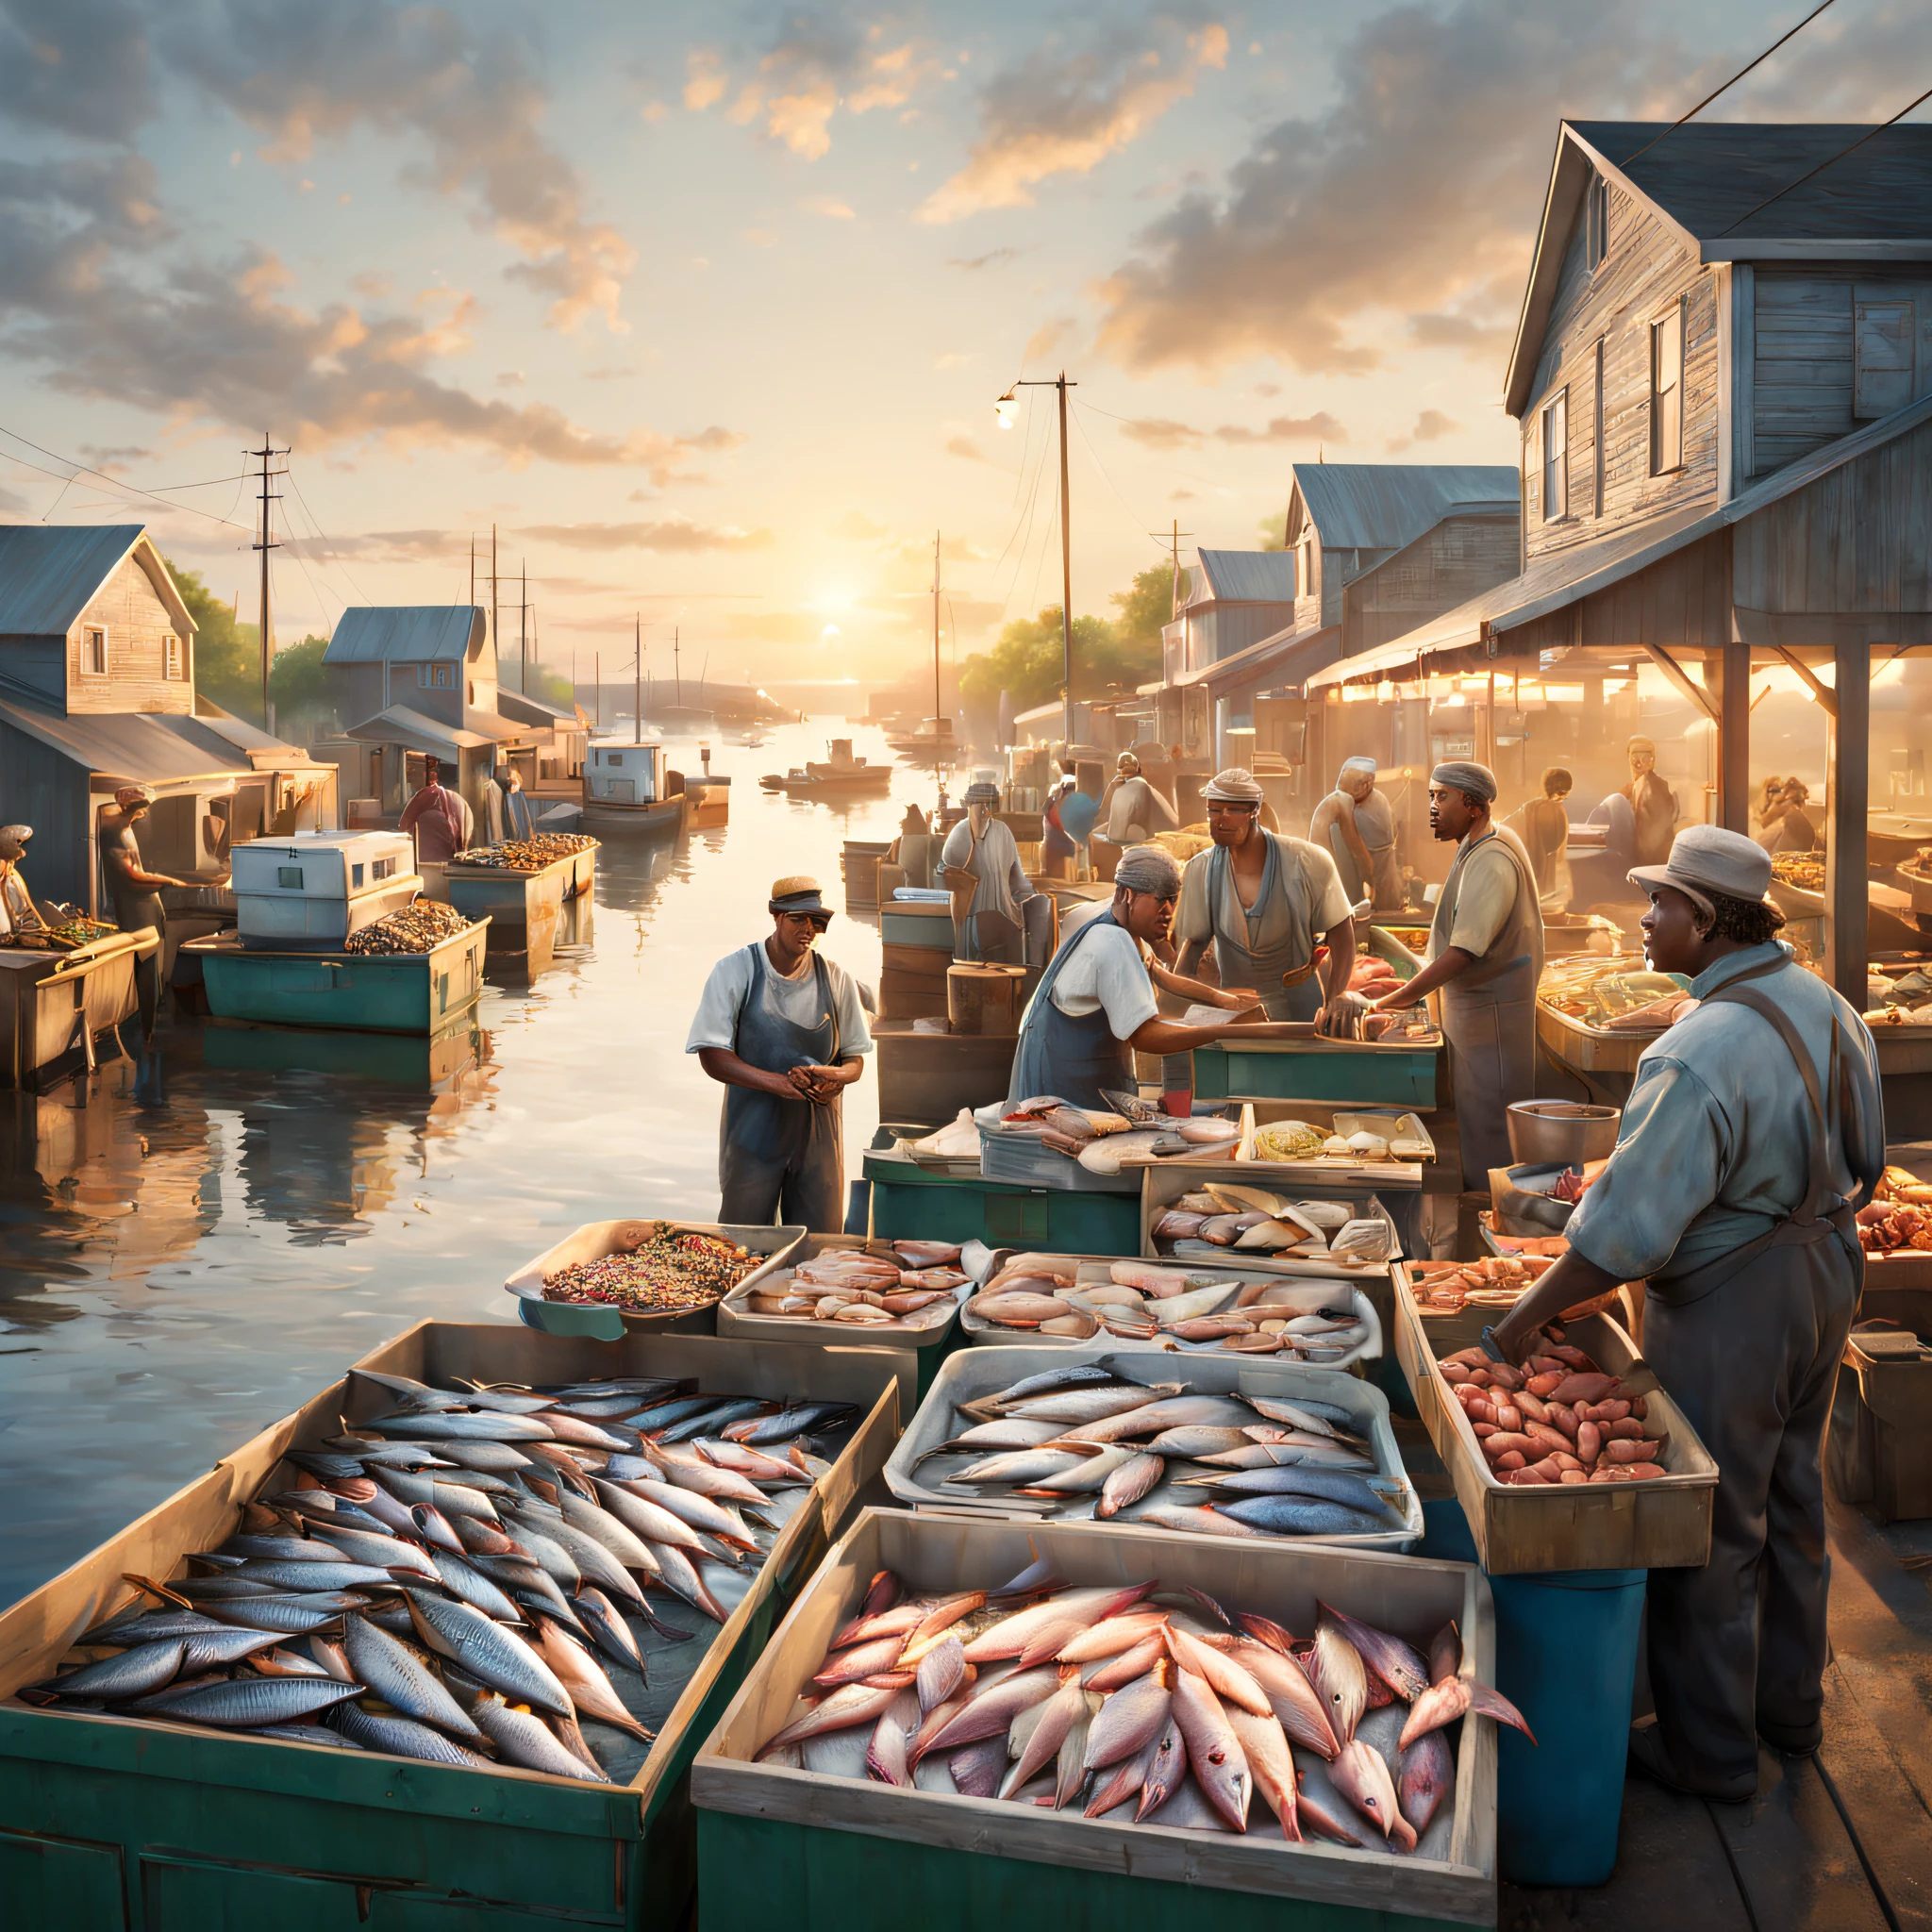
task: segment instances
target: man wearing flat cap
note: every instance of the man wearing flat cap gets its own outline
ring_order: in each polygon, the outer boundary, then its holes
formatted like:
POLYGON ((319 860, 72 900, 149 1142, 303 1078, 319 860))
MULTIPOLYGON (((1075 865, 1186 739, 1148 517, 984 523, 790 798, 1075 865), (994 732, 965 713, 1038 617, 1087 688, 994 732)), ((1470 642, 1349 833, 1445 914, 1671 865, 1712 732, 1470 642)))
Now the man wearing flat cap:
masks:
POLYGON ((1262 788, 1248 770, 1232 766, 1216 774, 1203 791, 1212 846, 1187 861, 1174 928, 1179 974, 1191 977, 1210 942, 1224 988, 1255 988, 1269 1020, 1317 1020, 1346 991, 1357 956, 1351 902, 1333 858, 1319 844, 1265 830, 1258 822, 1262 788), (1320 942, 1329 948, 1320 980, 1315 955, 1320 942))
POLYGON ((1115 870, 1113 897, 1107 909, 1071 927, 1058 947, 1022 1019, 1009 1091, 1012 1103, 1051 1094, 1080 1108, 1107 1108, 1106 1091, 1136 1091, 1133 1052, 1174 1057, 1230 1037, 1278 1038, 1286 1030, 1269 1022, 1184 1025, 1158 1015, 1155 985, 1200 1003, 1235 1009, 1252 996, 1209 988, 1149 963, 1144 949, 1163 945, 1181 886, 1180 868, 1171 855, 1158 846, 1140 845, 1124 852, 1115 870))
POLYGON ((1489 1171, 1512 1164, 1507 1122, 1509 1104, 1535 1097, 1535 1001, 1543 963, 1543 926, 1534 869, 1518 835, 1491 817, 1498 788, 1493 773, 1478 762, 1456 760, 1437 765, 1430 777, 1430 824, 1436 839, 1458 847, 1432 918, 1427 961, 1410 981, 1377 1003, 1380 1009, 1407 1008, 1441 989, 1443 1035, 1449 1057, 1465 1189, 1487 1189, 1489 1171))
POLYGON ((1811 1755, 1822 1740, 1822 1672, 1827 1657, 1826 1524, 1820 1459, 1839 1364, 1862 1286, 1863 1261, 1854 1218, 1884 1174, 1886 1140, 1874 1045, 1859 1014, 1776 939, 1783 914, 1769 900, 1771 857, 1743 834, 1698 824, 1676 835, 1667 863, 1628 873, 1652 904, 1641 922, 1652 968, 1687 975, 1698 1004, 1642 1052, 1611 1158, 1568 1223, 1569 1250, 1493 1329, 1495 1347, 1521 1361, 1541 1324, 1624 1282, 1646 1277, 1645 1357, 1719 1466, 1707 1565, 1653 1572, 1649 1580, 1647 1645, 1657 1723, 1632 1731, 1631 1762, 1671 1787, 1718 1801, 1743 1801, 1757 1790, 1759 1740, 1787 1755, 1811 1755))
POLYGON ((708 1075, 726 1087, 720 1131, 721 1223, 739 1225, 798 1224, 822 1234, 842 1231, 846 1211, 842 1147, 841 1092, 858 1079, 872 1042, 856 981, 815 949, 832 916, 815 879, 791 875, 774 882, 769 904, 774 924, 771 936, 727 955, 711 970, 686 1043, 708 1075))
POLYGON ((941 854, 945 884, 954 894, 955 958, 1024 965, 1024 906, 1037 894, 1020 861, 1017 842, 1009 827, 997 815, 1000 795, 996 784, 983 779, 970 783, 964 794, 966 816, 948 833, 941 854))

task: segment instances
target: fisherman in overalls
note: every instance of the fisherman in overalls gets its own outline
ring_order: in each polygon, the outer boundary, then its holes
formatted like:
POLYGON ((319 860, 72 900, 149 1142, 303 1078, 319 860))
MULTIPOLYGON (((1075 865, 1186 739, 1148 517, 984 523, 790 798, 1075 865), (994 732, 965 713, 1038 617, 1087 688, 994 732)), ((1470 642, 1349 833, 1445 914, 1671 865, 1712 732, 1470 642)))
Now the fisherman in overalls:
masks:
POLYGON ((953 893, 955 958, 1024 965, 1028 902, 1039 894, 1023 869, 1013 831, 997 816, 1000 792, 991 781, 975 780, 963 794, 968 815, 948 833, 940 857, 945 883, 953 893))
POLYGON ((159 990, 166 958, 166 914, 161 891, 190 883, 145 867, 135 830, 151 809, 154 794, 142 785, 126 785, 116 790, 113 808, 103 812, 99 824, 99 847, 116 925, 125 934, 153 930, 160 943, 153 954, 135 961, 134 972, 139 1015, 143 1041, 153 1040, 159 990))
POLYGON ((1103 1090, 1136 1091, 1133 1052, 1162 1056, 1181 1055, 1227 1038, 1280 1038, 1286 1029, 1268 1022, 1188 1026, 1160 1017, 1155 997, 1156 984, 1199 1003, 1234 1009, 1253 1004, 1253 991, 1210 989, 1149 963, 1142 948, 1162 944, 1181 885, 1180 867, 1159 847, 1142 845, 1123 853, 1115 871, 1113 898, 1107 910, 1077 924, 1062 940, 1025 1010, 1016 1046, 1008 1100, 1016 1102, 1051 1093, 1077 1107, 1107 1108, 1103 1090))
POLYGON ((1377 784, 1378 766, 1374 758, 1359 755, 1343 760, 1334 791, 1316 807, 1310 824, 1310 840, 1330 852, 1351 903, 1368 899, 1378 912, 1402 909, 1407 893, 1397 858, 1396 833, 1392 805, 1377 784))
POLYGON ((774 882, 769 903, 774 928, 768 938, 729 954, 711 969, 686 1044, 708 1076, 726 1087, 720 1134, 721 1223, 740 1225, 801 1224, 817 1233, 841 1232, 846 1211, 842 1150, 841 1091, 858 1079, 872 1043, 856 981, 815 949, 832 916, 814 879, 790 876, 774 882))
POLYGON ((1234 766, 1218 774, 1203 791, 1212 847, 1187 861, 1174 927, 1179 974, 1192 976, 1211 941, 1223 987, 1256 989, 1268 1019, 1280 1021, 1317 1021, 1347 989, 1357 952, 1350 899, 1329 854, 1314 842, 1267 831, 1258 823, 1262 788, 1248 771, 1234 766), (1318 978, 1315 952, 1320 943, 1328 949, 1318 978))
POLYGON ((1652 968, 1689 974, 1699 1005, 1643 1050, 1612 1157, 1568 1223, 1569 1250, 1492 1330, 1495 1347, 1520 1361, 1541 1324, 1624 1282, 1647 1277, 1645 1357, 1718 1464, 1709 1559, 1703 1568, 1657 1570, 1649 1576, 1648 1657, 1657 1721, 1632 1730, 1631 1762, 1672 1788, 1719 1801, 1744 1801, 1757 1790, 1757 1739, 1786 1755, 1810 1756, 1821 1742, 1828 1574, 1821 1455, 1840 1360, 1861 1290, 1864 1265, 1854 1220, 1885 1169, 1885 1135, 1874 1044, 1857 1011, 1774 939, 1784 918, 1769 901, 1770 856, 1743 834, 1698 824, 1677 834, 1667 864, 1629 872, 1652 902, 1641 923, 1652 968))
POLYGON ((1377 1011, 1411 1007, 1441 988, 1443 1035, 1448 1053, 1465 1189, 1487 1190, 1489 1172, 1513 1163, 1507 1126, 1509 1104, 1534 1097, 1536 1082, 1536 996, 1543 964, 1543 924, 1535 873, 1518 835, 1491 819, 1498 784, 1489 768, 1465 760, 1438 764, 1430 782, 1430 824, 1436 839, 1459 846, 1433 915, 1426 964, 1409 981, 1376 1003, 1377 1011))

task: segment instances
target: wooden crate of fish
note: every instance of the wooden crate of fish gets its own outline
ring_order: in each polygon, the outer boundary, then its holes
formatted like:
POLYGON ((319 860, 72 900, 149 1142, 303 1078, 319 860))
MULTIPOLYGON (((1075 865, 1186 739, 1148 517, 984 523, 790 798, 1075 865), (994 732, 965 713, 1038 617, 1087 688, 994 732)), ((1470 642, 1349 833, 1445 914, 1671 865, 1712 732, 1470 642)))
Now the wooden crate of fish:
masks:
POLYGON ((716 1333, 717 1306, 731 1290, 747 1285, 787 1259, 807 1234, 803 1226, 746 1226, 641 1218, 587 1224, 506 1278, 505 1291, 517 1298, 519 1315, 526 1324, 551 1333, 613 1341, 640 1326, 692 1333, 716 1333))
POLYGON ((1031 1252, 1004 1257, 1000 1268, 961 1308, 961 1330, 972 1344, 1074 1343, 1101 1339, 1181 1352, 1221 1352, 1262 1357, 1276 1356, 1337 1369, 1382 1354, 1382 1320, 1359 1281, 1341 1279, 1339 1267, 1307 1262, 1232 1262, 1218 1267, 1031 1252))
POLYGON ((1489 1714, 1516 1716, 1493 1691, 1493 1618, 1486 1582, 1474 1567, 1380 1555, 1179 1537, 1137 1526, 956 1519, 868 1509, 808 1586, 693 1765, 707 1932, 765 1926, 775 1897, 805 1932, 888 1932, 916 1898, 921 1932, 963 1932, 995 1924, 1163 1924, 1224 1932, 1437 1924, 1494 1924, 1494 1740, 1489 1714))
POLYGON ((1141 1170, 1168 1157, 1196 1161, 1220 1154, 1229 1159, 1244 1130, 1241 1108, 1204 1112, 1189 1117, 1169 1117, 1138 1096, 1120 1095, 1121 1110, 1080 1109, 1052 1097, 1026 1100, 1015 1108, 998 1105, 979 1112, 981 1173, 988 1178, 1033 1186, 1085 1191, 1135 1191, 1141 1170))
POLYGON ((1289 1185, 1251 1174, 1245 1168, 1177 1168, 1148 1173, 1142 1191, 1142 1252, 1145 1257, 1216 1263, 1256 1260, 1334 1262, 1353 1272, 1387 1274, 1390 1261, 1403 1252, 1395 1222, 1380 1200, 1353 1178, 1310 1187, 1304 1183, 1289 1185))
MULTIPOLYGON (((1669 1442, 1651 1457, 1665 1473, 1660 1476, 1606 1482, 1514 1484, 1493 1469, 1441 1362, 1476 1342, 1494 1311, 1476 1306, 1424 1316, 1407 1283, 1398 1286, 1394 1347, 1422 1420, 1449 1473, 1485 1568, 1496 1575, 1562 1571, 1696 1566, 1707 1561, 1717 1467, 1679 1407, 1659 1389, 1644 1397, 1649 1426, 1667 1435, 1669 1442)), ((1622 1377, 1641 1365, 1635 1344, 1621 1325, 1597 1313, 1563 1324, 1568 1342, 1581 1349, 1609 1376, 1622 1377)))
POLYGON ((1287 1537, 1345 1547, 1407 1549, 1424 1532, 1420 1501, 1407 1478, 1383 1393, 1345 1373, 1218 1356, 1180 1361, 1148 1351, 1122 1352, 1110 1344, 1072 1349, 974 1348, 949 1357, 887 1463, 886 1479, 896 1500, 909 1507, 1146 1524, 1189 1534, 1242 1538, 1287 1537))
POLYGON ((287 1932, 444 1922, 672 1929, 684 1924, 695 1874, 685 1774, 693 1752, 896 1433, 902 1357, 675 1336, 638 1337, 615 1348, 519 1327, 421 1324, 363 1359, 358 1368, 0 1618, 0 1863, 20 1924, 133 1929, 258 1922, 287 1932), (825 1426, 824 1457, 719 1437, 710 1456, 672 1438, 708 1429, 790 1437, 800 1424, 825 1426))
POLYGON ((718 1307, 718 1333, 794 1341, 867 1340, 883 1346, 927 1347, 946 1339, 971 1279, 960 1266, 961 1244, 908 1238, 893 1240, 808 1233, 784 1263, 760 1272, 726 1295, 718 1307))

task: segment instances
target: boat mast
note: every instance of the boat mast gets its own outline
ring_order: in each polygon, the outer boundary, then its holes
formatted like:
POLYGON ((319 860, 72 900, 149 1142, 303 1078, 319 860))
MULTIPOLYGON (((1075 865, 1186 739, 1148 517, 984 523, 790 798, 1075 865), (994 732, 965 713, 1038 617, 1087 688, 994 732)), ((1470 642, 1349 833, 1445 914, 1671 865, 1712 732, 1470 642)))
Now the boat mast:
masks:
POLYGON ((634 673, 634 743, 641 745, 641 611, 636 616, 634 673))
POLYGON ((679 660, 680 634, 678 627, 674 627, 674 653, 675 675, 676 680, 675 700, 678 710, 682 710, 681 679, 681 664, 679 660))
POLYGON ((941 534, 936 530, 934 554, 933 619, 933 667, 935 696, 934 739, 936 790, 942 787, 941 765, 941 734, 942 707, 941 691, 940 622, 941 601, 941 534))

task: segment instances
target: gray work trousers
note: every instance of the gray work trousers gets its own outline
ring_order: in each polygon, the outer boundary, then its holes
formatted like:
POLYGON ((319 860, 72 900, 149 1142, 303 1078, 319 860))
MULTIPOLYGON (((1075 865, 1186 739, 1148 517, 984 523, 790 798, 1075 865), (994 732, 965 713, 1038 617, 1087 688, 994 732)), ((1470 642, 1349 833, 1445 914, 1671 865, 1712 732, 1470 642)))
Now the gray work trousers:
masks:
POLYGON ((1862 1266, 1828 1230, 1814 1242, 1771 1246, 1721 1288, 1688 1306, 1671 1307, 1653 1285, 1645 1314, 1645 1357, 1719 1466, 1709 1560, 1705 1567, 1652 1571, 1648 1595, 1648 1664, 1662 1738, 1675 1775, 1688 1787, 1720 1799, 1750 1796, 1757 1789, 1757 1736, 1786 1749, 1812 1749, 1821 1736, 1828 1579, 1822 1453, 1839 1364, 1862 1287, 1862 1266))

